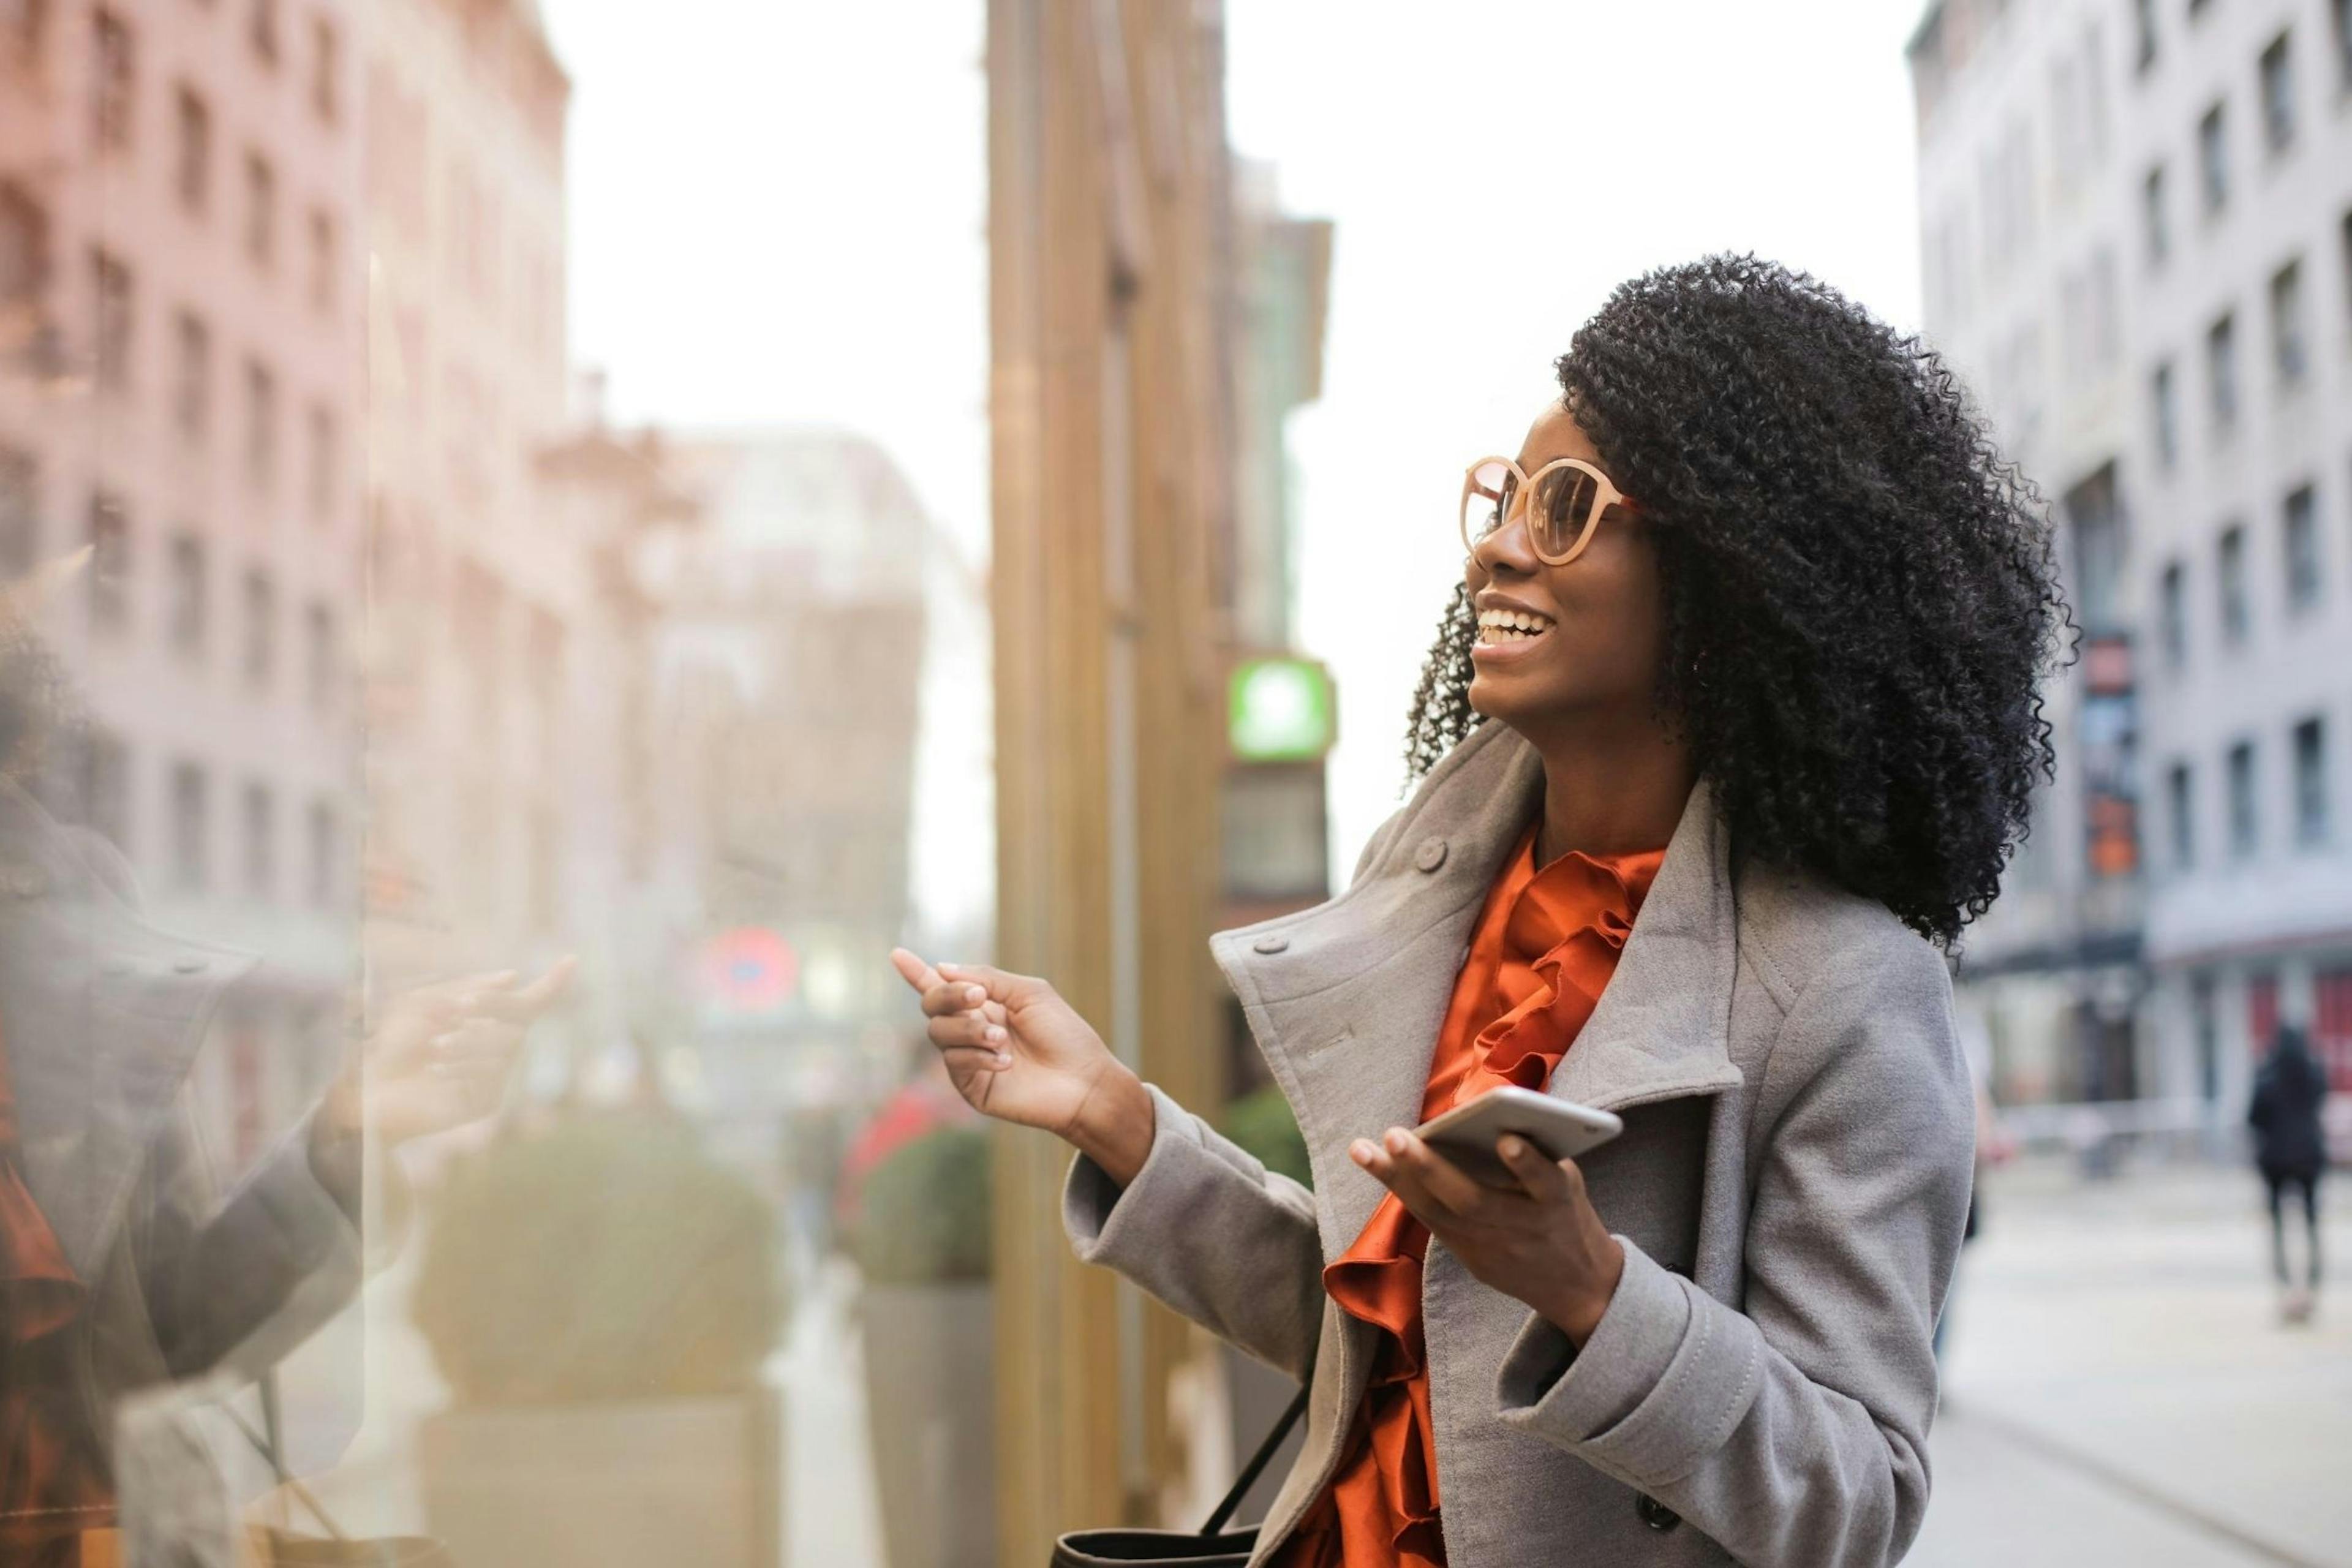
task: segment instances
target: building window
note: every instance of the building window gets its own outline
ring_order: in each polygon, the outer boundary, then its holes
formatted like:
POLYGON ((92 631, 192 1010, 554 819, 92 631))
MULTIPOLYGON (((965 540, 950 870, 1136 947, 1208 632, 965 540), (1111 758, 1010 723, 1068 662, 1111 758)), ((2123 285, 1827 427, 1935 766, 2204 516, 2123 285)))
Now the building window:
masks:
POLYGON ((322 14, 312 18, 311 83, 310 99, 314 110, 320 120, 331 124, 339 118, 341 56, 340 38, 332 20, 322 14))
POLYGON ((131 848, 131 796, 128 752, 122 739, 110 731, 93 727, 76 749, 79 766, 79 815, 81 823, 126 855, 131 848))
POLYGON ((171 860, 173 880, 183 891, 201 891, 208 880, 207 828, 207 782, 202 767, 191 762, 181 762, 173 766, 171 791, 171 860))
POLYGON ((183 84, 176 92, 176 140, 174 182, 179 200, 185 211, 200 216, 208 206, 212 132, 211 114, 204 100, 193 88, 183 84))
POLYGON ((92 87, 93 132, 100 149, 126 149, 131 138, 134 95, 134 43, 129 26, 115 13, 101 8, 93 15, 94 56, 92 87))
POLYGON ((2158 363, 2151 379, 2151 394, 2156 452, 2161 467, 2168 470, 2176 465, 2179 448, 2178 395, 2173 363, 2168 360, 2158 363))
POLYGON ((2185 871, 2193 868, 2195 845, 2194 824, 2194 784, 2192 769, 2187 762, 2175 763, 2168 770, 2167 780, 2168 810, 2173 866, 2178 870, 2185 871))
POLYGON ((2329 806, 2324 720, 2315 715, 2297 723, 2292 732, 2295 835, 2297 846, 2307 848, 2324 847, 2328 838, 2329 806))
POLYGON ((173 398, 175 423, 181 434, 193 441, 200 441, 208 434, 211 377, 211 339, 206 324, 192 311, 181 310, 175 323, 176 358, 173 398))
POLYGON ((2282 32, 2262 53, 2258 66, 2266 142, 2273 154, 2281 153, 2292 145, 2294 133, 2294 107, 2289 33, 2282 32))
POLYGON ((2150 69, 2158 58, 2159 37, 2156 0, 2135 0, 2134 8, 2136 40, 2136 68, 2143 74, 2150 69))
POLYGON ((309 298, 313 310, 322 312, 331 310, 335 300, 339 250, 335 223, 331 214, 321 208, 312 208, 309 217, 310 258, 309 298))
POLYGON ((278 6, 276 0, 249 0, 248 39, 253 54, 262 62, 274 68, 279 57, 278 6))
POLYGON ((2242 525, 2232 524, 2224 531, 2220 540, 2218 582, 2221 626, 2225 642, 2233 647, 2244 643, 2250 630, 2251 619, 2246 568, 2246 534, 2242 525))
POLYGON ((270 161, 257 152, 248 151, 245 160, 247 193, 247 218, 245 240, 247 256, 258 266, 267 268, 272 261, 275 239, 276 178, 270 161))
POLYGON ((2160 267, 2168 257, 2169 240, 2166 205, 2164 167, 2159 163, 2147 172, 2142 189, 2142 213, 2146 257, 2151 268, 2160 267))
POLYGON ((339 880, 337 874, 339 844, 337 815, 331 803, 314 800, 308 811, 308 833, 310 855, 309 898, 313 908, 330 908, 336 896, 339 880))
POLYGON ((167 605, 167 631, 170 647, 176 653, 193 659, 202 657, 206 635, 206 572, 203 542, 192 535, 181 534, 173 539, 168 554, 167 605))
POLYGON ((101 388, 117 391, 127 389, 131 380, 133 311, 131 274, 121 261, 101 249, 92 252, 92 272, 96 303, 96 380, 101 388))
POLYGON ((103 490, 94 493, 89 505, 89 539, 93 554, 88 568, 89 617, 93 627, 103 631, 119 631, 128 623, 131 543, 127 515, 120 499, 103 490))
POLYGON ((2227 754, 2230 840, 2231 856, 2242 859, 2254 856, 2259 846, 2259 826, 2253 742, 2242 740, 2231 747, 2227 754))
POLYGON ((2324 568, 2314 486, 2306 484, 2286 496, 2282 515, 2288 606, 2294 612, 2305 612, 2318 606, 2324 592, 2324 568))
POLYGON ((273 679, 276 638, 276 597, 271 577, 265 569, 248 569, 243 582, 243 646, 240 662, 245 682, 255 690, 266 689, 273 679))
POLYGON ((0 179, 0 325, 23 331, 37 326, 47 278, 47 224, 45 211, 19 186, 0 179))
POLYGON ((37 465, 30 453, 0 445, 0 578, 15 580, 30 572, 39 553, 37 510, 37 465))
POLYGON ((2188 647, 2186 563, 2175 559, 2165 565, 2159 580, 2159 632, 2162 649, 2168 668, 2178 671, 2185 666, 2188 647))
POLYGON ((2210 409, 2217 434, 2226 434, 2234 426, 2240 405, 2235 353, 2233 315, 2226 312, 2208 329, 2206 347, 2210 409))
POLYGON ((276 827, 273 794, 265 783, 248 782, 243 790, 242 811, 244 840, 244 878, 246 893, 256 900, 268 900, 273 894, 276 880, 275 856, 276 827))
POLYGON ((2274 373, 2282 387, 2297 387, 2305 379, 2308 358, 2299 261, 2290 261, 2273 276, 2269 290, 2274 373))
POLYGON ((2217 214, 2226 205, 2229 191, 2229 175, 2223 105, 2217 101, 2200 120, 2198 132, 2200 166, 2204 209, 2209 216, 2217 214))
POLYGON ((337 670, 334 617, 331 609, 322 603, 312 603, 305 612, 305 626, 308 700, 314 711, 325 712, 333 709, 338 674, 337 670))
POLYGON ((2332 26, 2339 85, 2344 90, 2352 91, 2352 0, 2331 0, 2332 26))
POLYGON ((313 521, 322 525, 332 521, 339 475, 339 427, 332 409, 322 404, 312 404, 307 416, 309 454, 308 506, 313 521))
POLYGON ((276 466, 277 435, 277 395, 275 376, 268 367, 257 360, 247 360, 245 372, 247 412, 246 465, 248 481, 257 488, 267 488, 273 480, 276 466))

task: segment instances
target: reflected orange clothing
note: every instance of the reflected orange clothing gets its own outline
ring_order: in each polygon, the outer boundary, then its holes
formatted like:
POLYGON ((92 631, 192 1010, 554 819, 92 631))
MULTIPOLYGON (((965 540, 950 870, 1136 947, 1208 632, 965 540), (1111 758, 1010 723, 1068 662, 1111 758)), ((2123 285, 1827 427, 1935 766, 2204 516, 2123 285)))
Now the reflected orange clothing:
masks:
POLYGON ((12 1564, 69 1567, 79 1560, 79 1532, 111 1524, 115 1500, 102 1463, 83 1430, 77 1396, 75 1348, 70 1332, 88 1295, 20 1173, 18 1130, 5 1038, 0 1040, 0 1559, 12 1564))
MULTIPOLYGON (((1593 858, 1573 850, 1537 871, 1531 824, 1488 892, 1440 1031, 1421 1110, 1423 1121, 1506 1084, 1541 1091, 1590 1016, 1611 975, 1665 851, 1593 858)), ((1445 1562, 1420 1300, 1427 1231, 1391 1194, 1384 1197, 1355 1243, 1323 1271, 1326 1289, 1345 1311, 1382 1330, 1367 1391, 1339 1468, 1278 1556, 1282 1568, 1426 1568, 1445 1562)))

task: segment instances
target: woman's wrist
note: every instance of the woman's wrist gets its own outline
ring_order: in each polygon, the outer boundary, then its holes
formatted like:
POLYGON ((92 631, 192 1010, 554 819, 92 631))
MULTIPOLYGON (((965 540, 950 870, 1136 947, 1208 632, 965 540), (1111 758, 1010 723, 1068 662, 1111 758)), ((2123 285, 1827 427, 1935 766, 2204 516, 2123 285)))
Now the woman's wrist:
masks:
POLYGON ((1625 1264, 1622 1248, 1612 1237, 1609 1247, 1610 1262, 1605 1278, 1579 1288, 1562 1291, 1538 1307, 1538 1314, 1559 1330, 1580 1351, 1596 1331, 1612 1300, 1625 1264))
POLYGON ((1122 1189, 1134 1179, 1150 1155, 1156 1131, 1156 1111, 1149 1090, 1132 1070, 1114 1059, 1106 1068, 1087 1095, 1065 1137, 1122 1189))

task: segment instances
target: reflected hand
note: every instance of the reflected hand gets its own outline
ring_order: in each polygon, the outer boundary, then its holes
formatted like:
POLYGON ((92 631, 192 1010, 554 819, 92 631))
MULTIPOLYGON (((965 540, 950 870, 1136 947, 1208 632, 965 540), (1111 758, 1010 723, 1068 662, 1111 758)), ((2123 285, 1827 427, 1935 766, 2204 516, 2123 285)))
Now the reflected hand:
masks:
POLYGON ((1136 1076, 1110 1052, 1097 1033, 1044 980, 981 965, 943 963, 934 967, 904 948, 891 950, 893 966, 921 999, 929 1038, 940 1051, 955 1088, 970 1105, 992 1118, 1055 1132, 1090 1155, 1121 1185, 1130 1179, 1150 1150, 1153 1124, 1151 1102, 1136 1076))
POLYGON ((527 985, 511 971, 471 976, 413 989, 395 997, 329 1095, 325 1108, 330 1131, 348 1135, 368 1128, 388 1146, 465 1125, 496 1110, 529 1029, 562 994, 578 966, 568 955, 527 985))

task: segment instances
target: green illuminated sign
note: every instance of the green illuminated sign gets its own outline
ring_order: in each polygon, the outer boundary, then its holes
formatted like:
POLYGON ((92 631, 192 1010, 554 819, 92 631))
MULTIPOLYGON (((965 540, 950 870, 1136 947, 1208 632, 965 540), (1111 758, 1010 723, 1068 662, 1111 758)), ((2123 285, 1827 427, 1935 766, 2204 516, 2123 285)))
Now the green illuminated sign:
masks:
POLYGON ((1243 660, 1233 668, 1228 688, 1228 734, 1233 755, 1243 762, 1309 761, 1327 752, 1334 740, 1336 706, 1334 689, 1328 672, 1318 663, 1302 658, 1273 657, 1243 660))

